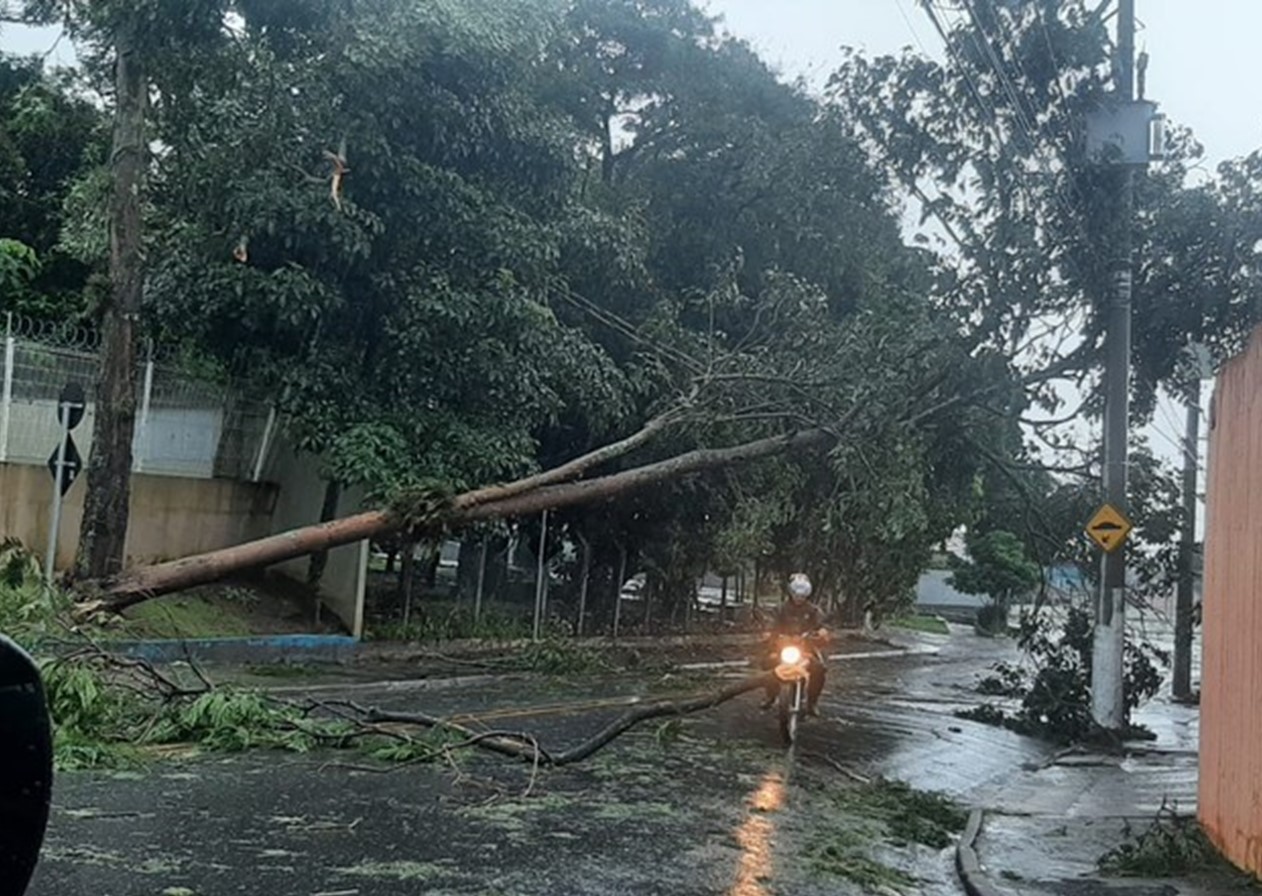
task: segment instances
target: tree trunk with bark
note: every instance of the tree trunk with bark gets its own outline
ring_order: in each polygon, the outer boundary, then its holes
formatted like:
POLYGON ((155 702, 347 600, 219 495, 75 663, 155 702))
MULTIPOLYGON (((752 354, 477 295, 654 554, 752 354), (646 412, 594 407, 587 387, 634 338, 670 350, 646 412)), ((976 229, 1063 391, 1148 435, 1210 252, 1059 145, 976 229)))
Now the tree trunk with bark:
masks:
POLYGON ((115 101, 111 163, 110 234, 110 299, 102 314, 101 368, 95 395, 95 416, 92 450, 88 466, 86 495, 74 572, 75 579, 99 579, 117 574, 123 568, 128 524, 132 447, 136 415, 137 369, 136 319, 141 305, 144 278, 142 200, 147 156, 145 125, 148 90, 143 64, 136 47, 134 27, 124 24, 116 34, 115 101))
POLYGON ((407 544, 403 551, 398 587, 399 597, 402 605, 401 618, 405 626, 410 625, 415 577, 415 545, 407 544))

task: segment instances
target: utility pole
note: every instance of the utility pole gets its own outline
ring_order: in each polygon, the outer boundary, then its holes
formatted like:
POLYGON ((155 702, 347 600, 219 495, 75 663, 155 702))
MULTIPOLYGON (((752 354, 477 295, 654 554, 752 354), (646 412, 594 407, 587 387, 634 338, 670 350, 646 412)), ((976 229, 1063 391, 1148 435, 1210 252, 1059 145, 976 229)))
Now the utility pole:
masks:
POLYGON ((1193 630, 1194 557, 1196 544, 1196 520, 1199 448, 1199 424, 1200 382, 1198 378, 1191 384, 1187 408, 1182 485, 1182 498, 1184 517, 1180 542, 1179 571, 1177 586, 1172 692, 1175 699, 1186 700, 1191 697, 1191 654, 1193 630))
POLYGON ((1193 639, 1194 592, 1195 574, 1194 564, 1197 541, 1196 513, 1198 501, 1199 439, 1201 380, 1211 375, 1212 369, 1209 354, 1202 344, 1194 343, 1190 348, 1191 368, 1188 392, 1182 482, 1183 527, 1180 542, 1179 569, 1176 597, 1175 634, 1173 665, 1172 694, 1178 700, 1188 700, 1192 697, 1191 678, 1191 658, 1193 639))
MULTIPOLYGON (((1123 164, 1118 170, 1118 194, 1112 282, 1113 293, 1108 317, 1106 379, 1104 487, 1108 503, 1123 515, 1127 515, 1129 391, 1131 337, 1133 182, 1133 166, 1123 164)), ((1100 588, 1096 603, 1092 674, 1092 714, 1097 726, 1110 731, 1122 731, 1127 721, 1123 690, 1126 587, 1125 546, 1104 554, 1100 588)), ((1119 0, 1117 32, 1117 57, 1114 64, 1114 99, 1121 107, 1133 103, 1135 88, 1135 0, 1119 0)))

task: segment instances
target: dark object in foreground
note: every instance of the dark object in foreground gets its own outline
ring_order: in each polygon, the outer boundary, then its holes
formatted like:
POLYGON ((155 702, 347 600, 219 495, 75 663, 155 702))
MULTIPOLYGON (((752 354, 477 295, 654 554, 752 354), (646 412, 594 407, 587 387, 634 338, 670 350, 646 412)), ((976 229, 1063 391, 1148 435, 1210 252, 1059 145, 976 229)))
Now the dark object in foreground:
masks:
POLYGON ((0 748, 0 831, 4 832, 0 839, 0 896, 21 896, 25 891, 37 864, 48 819, 52 785, 53 759, 50 720, 39 670, 29 655, 10 639, 0 634, 0 748))

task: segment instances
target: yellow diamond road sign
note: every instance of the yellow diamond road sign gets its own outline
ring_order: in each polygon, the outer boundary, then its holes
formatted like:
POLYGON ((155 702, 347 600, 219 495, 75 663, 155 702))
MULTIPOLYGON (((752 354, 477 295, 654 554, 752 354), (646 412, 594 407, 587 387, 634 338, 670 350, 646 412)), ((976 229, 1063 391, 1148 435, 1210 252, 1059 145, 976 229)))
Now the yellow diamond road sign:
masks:
POLYGON ((1086 534, 1106 553, 1112 553, 1122 546, 1133 527, 1132 523, 1119 511, 1110 505, 1106 504, 1098 510, 1087 525, 1086 534))

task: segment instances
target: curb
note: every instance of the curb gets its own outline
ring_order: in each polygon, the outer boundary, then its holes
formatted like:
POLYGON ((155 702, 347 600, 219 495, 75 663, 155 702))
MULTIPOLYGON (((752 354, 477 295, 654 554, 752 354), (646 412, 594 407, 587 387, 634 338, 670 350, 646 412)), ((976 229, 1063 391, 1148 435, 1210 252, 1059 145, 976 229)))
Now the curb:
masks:
POLYGON ((1007 892, 996 887, 982 869, 975 847, 976 839, 980 833, 984 815, 983 809, 974 809, 970 814, 965 830, 957 846, 956 853, 956 869, 961 882, 968 896, 1010 896, 1007 892))
MULTIPOLYGON (((458 639, 443 642, 363 641, 355 659, 365 661, 383 659, 387 661, 403 661, 432 654, 437 651, 474 655, 521 648, 536 643, 530 637, 500 640, 458 639)), ((623 636, 615 640, 606 635, 577 638, 564 637, 565 642, 581 648, 615 648, 704 646, 717 645, 729 646, 755 642, 760 636, 757 632, 708 635, 623 636)))
POLYGON ((337 663, 354 659, 359 643, 351 636, 290 634, 286 635, 150 640, 122 640, 101 642, 101 647, 113 653, 150 662, 167 662, 192 661, 214 663, 264 663, 294 661, 337 663))
POLYGON ((524 673, 510 673, 461 676, 444 678, 402 679, 374 681, 341 682, 300 685, 260 686, 259 689, 271 694, 313 694, 325 692, 341 693, 365 691, 383 692, 389 694, 456 689, 483 684, 527 680, 529 676, 524 673))

